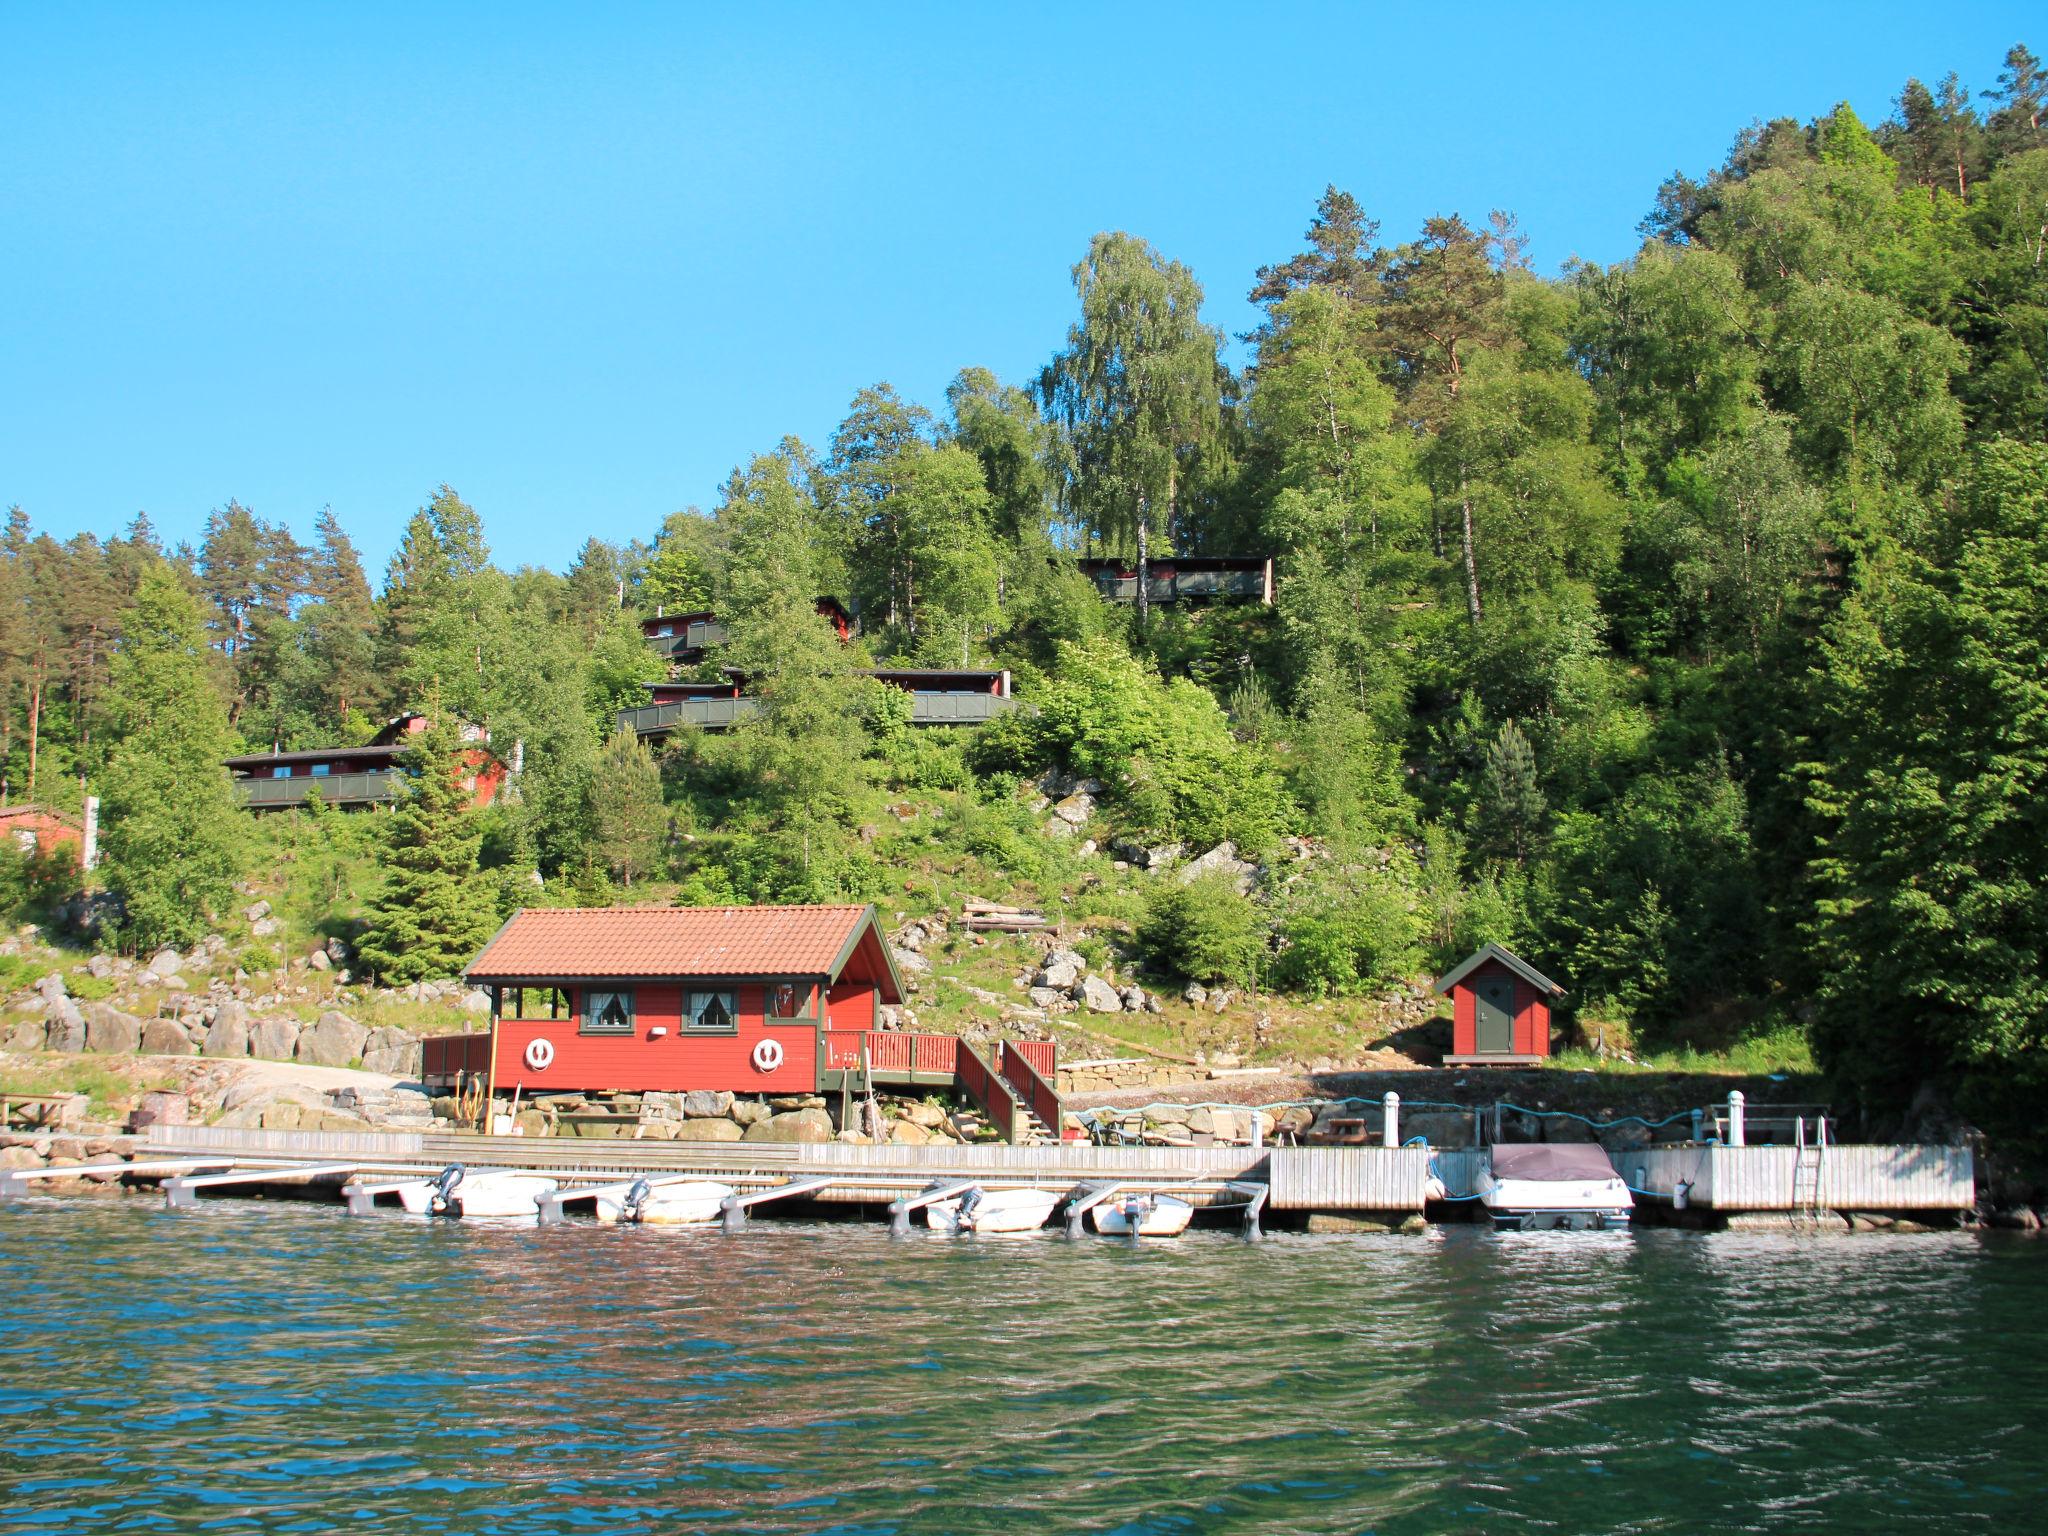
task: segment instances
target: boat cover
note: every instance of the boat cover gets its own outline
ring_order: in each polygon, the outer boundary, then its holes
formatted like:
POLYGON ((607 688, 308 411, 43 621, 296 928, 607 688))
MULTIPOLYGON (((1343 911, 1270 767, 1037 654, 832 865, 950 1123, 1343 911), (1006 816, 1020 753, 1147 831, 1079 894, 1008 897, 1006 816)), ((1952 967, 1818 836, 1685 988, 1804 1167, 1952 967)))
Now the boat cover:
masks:
POLYGON ((1617 1177, 1616 1172, 1605 1151, 1595 1143, 1545 1144, 1500 1144, 1490 1148, 1492 1173, 1497 1180, 1571 1181, 1608 1180, 1617 1177))

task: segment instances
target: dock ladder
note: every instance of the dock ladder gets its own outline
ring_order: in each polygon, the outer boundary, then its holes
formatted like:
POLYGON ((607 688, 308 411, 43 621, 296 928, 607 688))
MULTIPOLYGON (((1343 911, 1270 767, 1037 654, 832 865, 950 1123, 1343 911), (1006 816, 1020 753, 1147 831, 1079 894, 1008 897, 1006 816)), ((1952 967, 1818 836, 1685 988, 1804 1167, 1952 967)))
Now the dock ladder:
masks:
POLYGON ((1795 1156, 1791 1204, 1794 1211, 1814 1220, 1818 1220, 1820 1209, 1820 1189, 1823 1160, 1827 1139, 1827 1121, 1824 1115, 1816 1118, 1814 1138, 1809 1142, 1806 1132, 1806 1120, 1802 1115, 1795 1120, 1795 1156))

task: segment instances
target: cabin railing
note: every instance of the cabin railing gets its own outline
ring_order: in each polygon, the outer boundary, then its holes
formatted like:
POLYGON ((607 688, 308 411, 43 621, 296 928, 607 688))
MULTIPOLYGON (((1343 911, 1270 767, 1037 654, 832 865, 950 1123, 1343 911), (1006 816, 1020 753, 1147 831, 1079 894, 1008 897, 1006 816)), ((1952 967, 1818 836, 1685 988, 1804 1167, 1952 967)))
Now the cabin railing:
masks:
POLYGON ((924 1074, 953 1075, 957 1073, 958 1038, 952 1035, 911 1033, 898 1031, 865 1031, 829 1030, 825 1032, 824 1065, 828 1071, 860 1070, 863 1066, 883 1074, 924 1074), (863 1063, 863 1042, 867 1051, 863 1063))
POLYGON ((422 1038, 422 1082, 430 1088, 453 1086, 459 1075, 480 1076, 488 1074, 491 1036, 488 1032, 422 1038))
POLYGON ((963 1041, 958 1046, 956 1079, 971 1100, 983 1109, 1004 1141, 1014 1143, 1019 1139, 1023 1121, 1022 1106, 1008 1083, 972 1046, 963 1041))
POLYGON ((1045 1061, 1049 1070, 1055 1048, 1051 1042, 1032 1042, 1020 1043, 1005 1041, 998 1046, 997 1063, 999 1072, 1020 1102, 1043 1123, 1054 1136, 1060 1136, 1062 1127, 1062 1112, 1059 1096, 1026 1051, 1034 1047, 1043 1048, 1033 1053, 1045 1061))
POLYGON ((401 791, 404 775, 395 771, 376 770, 332 775, 302 775, 282 778, 238 777, 231 782, 242 807, 258 810, 300 807, 313 795, 330 805, 372 803, 395 799, 401 791))
MULTIPOLYGON (((760 701, 753 696, 733 698, 691 699, 649 705, 618 712, 617 727, 644 736, 665 734, 687 725, 709 730, 728 730, 739 720, 759 710, 760 701)), ((947 693, 913 692, 911 724, 925 726, 979 724, 1019 706, 1017 699, 982 693, 947 693)))

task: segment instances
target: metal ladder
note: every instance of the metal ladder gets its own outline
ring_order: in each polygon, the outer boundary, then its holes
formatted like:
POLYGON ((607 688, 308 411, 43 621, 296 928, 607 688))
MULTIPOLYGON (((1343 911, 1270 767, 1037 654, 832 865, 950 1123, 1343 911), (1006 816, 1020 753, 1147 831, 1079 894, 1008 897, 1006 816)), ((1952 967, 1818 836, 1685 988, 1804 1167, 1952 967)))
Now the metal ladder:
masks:
POLYGON ((1795 1121, 1795 1157, 1791 1205, 1794 1212, 1815 1220, 1819 1218, 1821 1173, 1827 1135, 1827 1124, 1824 1116, 1818 1118, 1815 1140, 1807 1141, 1805 1117, 1800 1115, 1795 1121))

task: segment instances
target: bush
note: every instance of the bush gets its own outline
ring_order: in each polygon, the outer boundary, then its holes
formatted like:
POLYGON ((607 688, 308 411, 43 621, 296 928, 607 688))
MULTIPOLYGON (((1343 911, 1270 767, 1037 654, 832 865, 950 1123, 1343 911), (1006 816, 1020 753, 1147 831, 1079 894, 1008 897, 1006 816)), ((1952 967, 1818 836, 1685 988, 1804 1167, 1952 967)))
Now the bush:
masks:
POLYGON ((11 920, 46 917, 56 906, 80 889, 81 877, 75 849, 68 845, 24 851, 8 844, 0 847, 0 910, 11 920))
POLYGON ((1238 890, 1232 876, 1217 870, 1185 884, 1170 878, 1152 893, 1138 927, 1138 944, 1148 958, 1189 980, 1253 985, 1265 944, 1265 925, 1257 906, 1238 890))
POLYGON ((1391 859, 1384 868, 1335 868, 1304 882, 1290 900, 1280 926, 1286 946, 1279 957, 1279 974, 1287 985, 1314 994, 1359 992, 1399 981, 1414 970, 1426 922, 1411 882, 1403 877, 1405 865, 1391 859))

